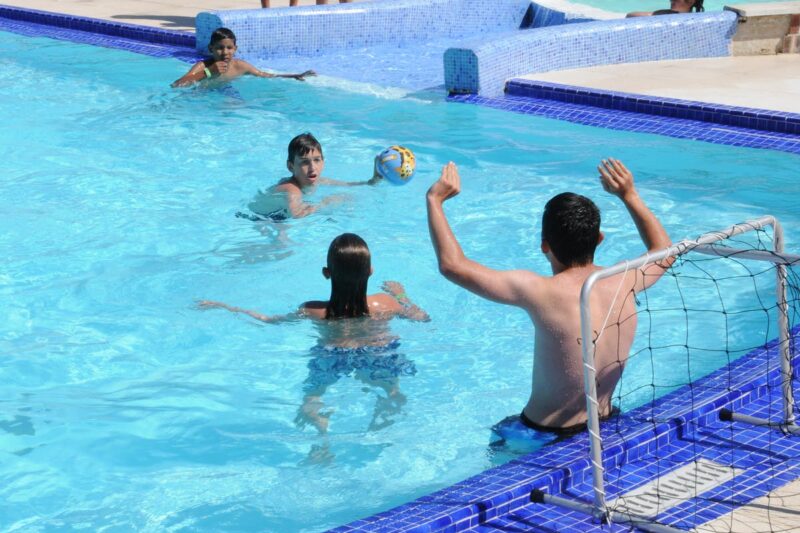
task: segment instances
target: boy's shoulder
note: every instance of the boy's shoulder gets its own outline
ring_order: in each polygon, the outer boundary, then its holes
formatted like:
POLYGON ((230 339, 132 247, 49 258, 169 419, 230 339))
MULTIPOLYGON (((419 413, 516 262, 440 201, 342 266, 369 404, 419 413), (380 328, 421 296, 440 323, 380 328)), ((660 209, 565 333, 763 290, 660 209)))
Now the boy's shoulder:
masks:
POLYGON ((270 187, 270 191, 275 192, 302 192, 302 190, 295 182, 291 177, 285 177, 287 178, 282 178, 276 183, 270 187))

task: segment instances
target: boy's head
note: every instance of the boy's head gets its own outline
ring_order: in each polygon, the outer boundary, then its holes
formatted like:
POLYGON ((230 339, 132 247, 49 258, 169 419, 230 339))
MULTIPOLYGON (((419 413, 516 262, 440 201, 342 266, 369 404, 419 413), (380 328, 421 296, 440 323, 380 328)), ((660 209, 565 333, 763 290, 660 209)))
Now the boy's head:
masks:
POLYGON ((704 10, 703 4, 704 0, 671 0, 670 3, 671 9, 679 13, 687 13, 693 11, 699 12, 703 12, 704 10))
POLYGON ((291 140, 288 146, 287 169, 292 173, 292 177, 298 184, 302 188, 314 185, 324 169, 324 158, 321 145, 311 133, 304 133, 297 136, 291 140))
POLYGON ((542 224, 542 240, 560 263, 567 267, 582 266, 593 262, 595 249, 602 238, 600 231, 600 212, 596 205, 588 198, 574 193, 566 192, 558 195, 549 200, 545 207, 542 224))
POLYGON ((236 38, 234 34, 230 29, 224 28, 217 28, 211 35, 208 48, 212 55, 215 61, 230 61, 235 53, 237 48, 236 43, 236 38))

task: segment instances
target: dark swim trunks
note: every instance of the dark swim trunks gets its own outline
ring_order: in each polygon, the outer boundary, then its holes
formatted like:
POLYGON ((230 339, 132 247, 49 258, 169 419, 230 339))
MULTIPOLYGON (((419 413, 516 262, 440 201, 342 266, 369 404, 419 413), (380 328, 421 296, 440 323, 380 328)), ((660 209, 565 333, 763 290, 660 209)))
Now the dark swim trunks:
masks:
POLYGON ((316 388, 330 386, 336 382, 342 377, 355 373, 363 375, 373 381, 391 381, 401 376, 414 376, 417 371, 413 361, 408 360, 404 355, 395 351, 401 344, 395 340, 386 345, 351 348, 320 346, 311 349, 314 356, 308 363, 309 374, 304 383, 304 389, 308 394, 316 388))
MULTIPOLYGON (((513 415, 506 418, 492 427, 493 439, 491 443, 492 447, 504 446, 510 444, 518 446, 521 442, 524 448, 532 448, 530 452, 544 445, 567 439, 584 431, 587 426, 586 422, 566 427, 551 427, 538 424, 530 420, 523 412, 518 415, 513 415)), ((613 407, 610 415, 599 420, 604 421, 618 415, 620 411, 617 407, 613 407)))
POLYGON ((238 218, 243 218, 254 222, 265 221, 281 222, 290 219, 289 212, 285 209, 280 209, 265 215, 253 213, 236 212, 235 216, 238 218))

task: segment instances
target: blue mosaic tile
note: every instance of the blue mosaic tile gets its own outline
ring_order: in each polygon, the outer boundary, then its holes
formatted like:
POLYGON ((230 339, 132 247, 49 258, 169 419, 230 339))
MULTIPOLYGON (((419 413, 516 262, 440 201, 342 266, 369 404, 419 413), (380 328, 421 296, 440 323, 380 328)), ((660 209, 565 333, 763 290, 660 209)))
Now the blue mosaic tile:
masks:
POLYGON ((506 94, 511 95, 579 104, 638 113, 710 122, 724 125, 782 133, 789 133, 788 124, 800 123, 800 114, 740 107, 709 103, 641 95, 606 90, 576 87, 554 83, 523 79, 512 79, 507 83, 506 94))
POLYGON ((314 56, 332 50, 347 50, 378 45, 402 47, 421 42, 457 39, 506 32, 519 29, 530 6, 529 0, 394 0, 390 2, 363 3, 331 6, 308 6, 290 9, 260 9, 201 12, 196 19, 197 50, 203 51, 207 46, 212 31, 221 26, 229 28, 237 35, 240 54, 269 58, 283 56, 314 56))
POLYGON ((476 104, 512 112, 541 116, 588 125, 635 132, 650 133, 727 145, 770 149, 800 154, 800 138, 798 134, 759 131, 735 126, 722 127, 715 123, 637 113, 530 97, 510 96, 491 98, 473 95, 454 95, 447 98, 451 101, 476 104))
POLYGON ((713 13, 620 19, 554 26, 521 31, 502 39, 472 41, 445 51, 444 60, 446 89, 452 93, 499 97, 503 93, 506 80, 526 74, 601 65, 660 60, 730 56, 729 46, 737 25, 737 16, 731 11, 722 11, 713 13))
MULTIPOLYGON (((687 386, 603 424, 600 429, 604 440, 604 459, 608 496, 613 498, 699 457, 742 468, 744 473, 697 498, 687 500, 656 517, 660 522, 689 529, 727 513, 734 508, 800 476, 800 439, 785 438, 780 432, 718 420, 717 410, 724 405, 753 416, 774 418, 780 411, 780 381, 775 364, 777 341, 772 341, 763 348, 756 349, 722 369, 694 383, 690 394, 687 386), (782 460, 778 476, 774 466, 782 455, 793 459, 782 460), (725 387, 714 386, 721 381, 728 383, 725 387)), ((584 434, 526 456, 405 505, 399 509, 420 508, 419 523, 412 529, 398 528, 394 531, 629 531, 628 526, 599 524, 591 517, 553 506, 529 504, 527 495, 533 487, 552 493, 566 491, 570 497, 592 501, 592 481, 587 454, 588 440, 584 434), (440 529, 435 525, 445 523, 441 513, 448 513, 448 506, 429 513, 431 501, 452 501, 465 487, 473 487, 470 493, 473 503, 456 510, 450 507, 452 521, 440 529), (548 472, 540 467, 544 463, 554 469, 548 472)), ((377 531, 387 523, 392 524, 395 510, 391 510, 361 521, 367 531, 377 531)), ((795 353, 800 352, 800 326, 793 329, 795 353)), ((800 356, 793 360, 795 370, 800 372, 800 356)))
POLYGON ((158 29, 123 23, 117 23, 96 19, 0 5, 0 30, 30 36, 51 38, 110 48, 120 49, 156 57, 172 57, 188 62, 198 61, 198 56, 194 49, 195 39, 192 33, 158 29))

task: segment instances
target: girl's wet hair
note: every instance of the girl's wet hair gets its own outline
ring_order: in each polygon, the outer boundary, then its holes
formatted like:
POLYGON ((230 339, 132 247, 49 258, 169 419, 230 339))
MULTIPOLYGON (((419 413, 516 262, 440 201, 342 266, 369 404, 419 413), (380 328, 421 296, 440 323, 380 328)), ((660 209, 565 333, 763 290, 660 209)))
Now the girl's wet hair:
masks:
POLYGON ((321 145, 317 139, 309 132, 305 132, 293 138, 288 145, 287 161, 294 162, 295 156, 304 156, 315 149, 322 155, 323 154, 321 145))
POLYGON ((327 267, 330 273, 331 287, 331 294, 325 315, 326 319, 363 317, 369 315, 367 300, 367 285, 371 270, 371 257, 366 242, 356 234, 346 233, 335 238, 330 245, 327 257, 327 267))
POLYGON ((212 33, 210 38, 209 47, 224 39, 231 39, 236 45, 236 38, 233 32, 229 29, 222 27, 217 29, 212 33))

